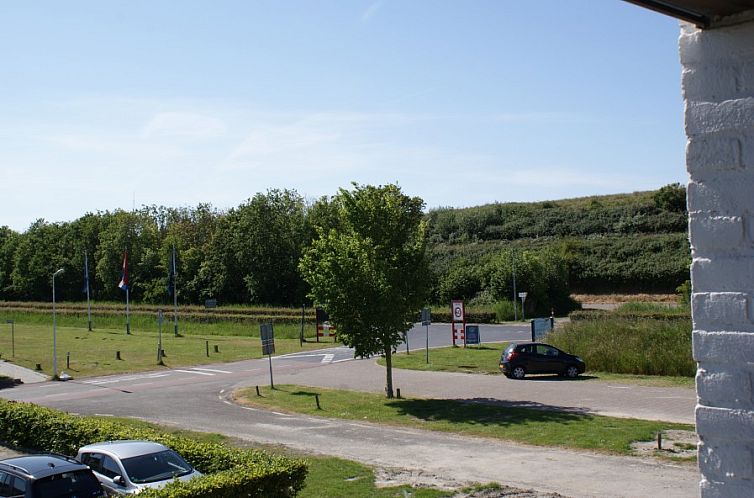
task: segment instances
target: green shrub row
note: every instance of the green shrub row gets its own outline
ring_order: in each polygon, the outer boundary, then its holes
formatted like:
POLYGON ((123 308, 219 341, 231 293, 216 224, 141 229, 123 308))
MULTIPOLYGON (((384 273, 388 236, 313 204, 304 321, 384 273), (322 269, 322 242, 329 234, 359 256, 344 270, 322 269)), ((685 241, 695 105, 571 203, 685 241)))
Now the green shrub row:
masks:
MULTIPOLYGON (((497 322, 496 314, 494 310, 487 311, 487 310, 482 311, 470 310, 466 309, 466 322, 470 323, 489 324, 497 322)), ((450 323, 452 319, 451 312, 448 308, 448 310, 436 311, 433 309, 431 314, 432 322, 437 323, 450 323)))
POLYGON ((625 320, 629 321, 636 320, 666 320, 691 321, 690 313, 686 310, 662 312, 663 311, 624 311, 618 310, 614 311, 604 310, 579 310, 571 312, 568 316, 572 322, 606 320, 625 320))
POLYGON ((186 482, 173 482, 164 489, 146 491, 139 495, 148 498, 226 498, 249 497, 282 497, 295 496, 303 486, 307 473, 307 467, 303 461, 270 455, 262 451, 231 449, 219 444, 198 442, 185 437, 163 433, 147 428, 136 428, 123 426, 111 421, 80 417, 32 404, 0 400, 0 439, 9 446, 29 448, 75 456, 81 446, 107 440, 141 439, 156 441, 175 450, 206 476, 186 482))

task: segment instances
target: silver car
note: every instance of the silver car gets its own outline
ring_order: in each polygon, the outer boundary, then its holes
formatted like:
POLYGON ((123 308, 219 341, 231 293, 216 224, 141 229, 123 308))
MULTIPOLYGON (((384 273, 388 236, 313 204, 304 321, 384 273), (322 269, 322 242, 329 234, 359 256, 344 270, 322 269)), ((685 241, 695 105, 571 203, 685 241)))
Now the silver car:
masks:
POLYGON ((77 460, 89 466, 108 494, 113 495, 137 494, 146 488, 161 488, 174 479, 187 480, 202 475, 189 464, 176 452, 159 443, 136 440, 122 440, 91 444, 78 449, 77 460))

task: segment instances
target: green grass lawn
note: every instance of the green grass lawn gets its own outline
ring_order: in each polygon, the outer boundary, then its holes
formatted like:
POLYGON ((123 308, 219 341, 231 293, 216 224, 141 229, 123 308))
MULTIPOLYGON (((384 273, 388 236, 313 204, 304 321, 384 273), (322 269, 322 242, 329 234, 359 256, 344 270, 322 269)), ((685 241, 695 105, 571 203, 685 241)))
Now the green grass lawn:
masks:
MULTIPOLYGON (((401 352, 393 356, 393 366, 397 368, 430 371, 440 371, 495 375, 501 375, 498 367, 501 354, 508 343, 491 343, 479 346, 435 348, 429 350, 429 363, 427 363, 425 350, 415 350, 408 354, 401 352)), ((605 381, 655 387, 681 387, 694 388, 694 377, 635 375, 588 371, 585 374, 589 381, 605 381)), ((384 359, 380 358, 377 362, 384 366, 384 359)))
POLYGON ((556 446, 621 454, 631 454, 631 442, 653 440, 658 432, 670 429, 694 430, 693 425, 600 416, 580 413, 531 409, 489 404, 418 398, 388 399, 378 394, 288 385, 282 385, 273 390, 260 388, 262 396, 257 397, 253 388, 236 392, 236 400, 244 405, 280 411, 286 411, 326 417, 363 421, 447 432, 468 436, 483 436, 542 446, 556 446), (321 410, 317 408, 315 394, 319 394, 321 410))
MULTIPOLYGON (((75 378, 158 369, 157 359, 158 331, 146 331, 132 328, 132 335, 127 335, 124 329, 99 329, 89 332, 85 323, 82 327, 57 326, 57 357, 58 371, 64 371, 75 378), (67 353, 70 353, 70 367, 66 367, 67 353), (121 360, 116 359, 116 351, 120 351, 121 360)), ((205 337, 191 334, 175 337, 171 328, 164 327, 162 337, 163 349, 166 355, 163 361, 166 368, 261 358, 261 344, 258 336, 219 335, 210 334, 205 337), (206 349, 209 340, 209 357, 206 349)), ((43 372, 52 376, 53 325, 17 323, 15 325, 15 356, 12 355, 12 338, 9 330, 0 330, 0 354, 2 358, 22 366, 33 369, 40 363, 43 372)), ((301 347, 297 339, 275 339, 276 354, 283 354, 332 346, 332 342, 315 343, 307 342, 301 347)))

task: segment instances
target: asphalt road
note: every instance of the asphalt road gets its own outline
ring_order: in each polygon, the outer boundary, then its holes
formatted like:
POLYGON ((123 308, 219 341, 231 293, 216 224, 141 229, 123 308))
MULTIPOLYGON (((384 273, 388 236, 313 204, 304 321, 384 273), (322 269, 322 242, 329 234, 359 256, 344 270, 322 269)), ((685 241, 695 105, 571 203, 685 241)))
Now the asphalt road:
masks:
MULTIPOLYGON (((256 442, 280 444, 311 452, 336 455, 383 467, 411 469, 444 482, 495 481, 514 486, 561 493, 568 496, 691 496, 696 494, 698 475, 693 468, 632 458, 605 456, 548 448, 535 448, 479 438, 467 438, 418 430, 390 428, 356 422, 338 421, 241 408, 229 399, 232 391, 242 386, 269 384, 269 360, 265 359, 78 380, 32 384, 1 390, 0 397, 29 401, 75 413, 134 417, 195 430, 218 432, 256 442)), ((500 376, 473 376, 453 373, 395 371, 396 386, 408 395, 436 396, 457 399, 493 399, 518 406, 565 409, 629 416, 686 421, 693 419, 694 391, 687 389, 664 389, 614 385, 590 380, 578 381, 535 380, 513 381, 500 376)), ((385 371, 372 360, 354 360, 350 349, 338 347, 277 357, 272 359, 274 382, 382 391, 385 371)), ((482 332, 484 341, 514 339, 529 331, 520 328, 498 326, 482 332)), ((430 329, 430 337, 440 341, 434 345, 450 342, 449 325, 430 329)), ((425 330, 418 328, 409 337, 409 346, 425 330)))

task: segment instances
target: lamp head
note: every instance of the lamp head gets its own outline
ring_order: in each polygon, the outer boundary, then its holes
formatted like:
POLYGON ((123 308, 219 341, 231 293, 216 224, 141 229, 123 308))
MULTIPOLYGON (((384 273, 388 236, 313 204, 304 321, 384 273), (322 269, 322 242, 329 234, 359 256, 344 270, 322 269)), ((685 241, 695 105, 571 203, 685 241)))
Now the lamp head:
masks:
POLYGON ((55 272, 54 272, 53 276, 55 276, 63 272, 64 272, 64 268, 61 268, 59 269, 55 272))

